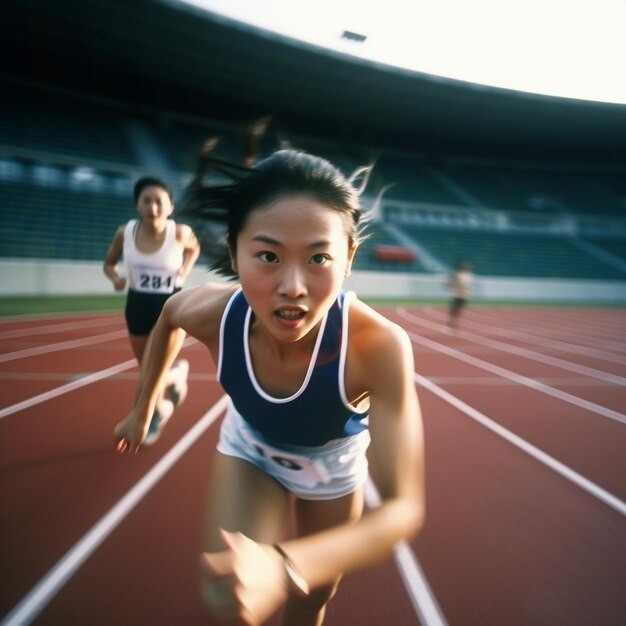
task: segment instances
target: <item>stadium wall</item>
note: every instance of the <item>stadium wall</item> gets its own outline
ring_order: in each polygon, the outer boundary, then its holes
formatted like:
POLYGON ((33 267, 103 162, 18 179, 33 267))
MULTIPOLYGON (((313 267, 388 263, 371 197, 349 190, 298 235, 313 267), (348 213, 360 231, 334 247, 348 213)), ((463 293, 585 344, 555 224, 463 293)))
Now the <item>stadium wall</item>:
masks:
MULTIPOLYGON (((0 272, 3 278, 0 284, 0 296, 106 295, 114 293, 110 281, 103 275, 101 262, 84 262, 1 259, 0 272)), ((565 302, 611 304, 626 304, 626 281, 599 281, 510 278, 480 276, 476 278, 473 300, 489 302, 565 302)), ((395 273, 358 271, 352 274, 345 284, 347 288, 355 290, 361 297, 399 299, 432 300, 446 300, 451 296, 445 286, 446 275, 427 275, 411 273, 395 273)), ((210 280, 225 280, 220 277, 210 273, 201 266, 195 266, 186 285, 193 286, 210 280)))

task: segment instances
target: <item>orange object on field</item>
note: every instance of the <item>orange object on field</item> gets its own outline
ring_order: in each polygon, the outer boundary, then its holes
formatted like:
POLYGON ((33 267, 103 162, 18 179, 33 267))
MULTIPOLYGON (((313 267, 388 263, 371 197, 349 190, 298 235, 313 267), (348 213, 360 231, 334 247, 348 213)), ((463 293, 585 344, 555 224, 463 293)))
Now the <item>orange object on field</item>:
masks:
POLYGON ((411 249, 406 247, 393 245, 376 245, 374 248, 374 256, 378 261, 389 262, 396 262, 411 263, 416 260, 416 253, 411 249))

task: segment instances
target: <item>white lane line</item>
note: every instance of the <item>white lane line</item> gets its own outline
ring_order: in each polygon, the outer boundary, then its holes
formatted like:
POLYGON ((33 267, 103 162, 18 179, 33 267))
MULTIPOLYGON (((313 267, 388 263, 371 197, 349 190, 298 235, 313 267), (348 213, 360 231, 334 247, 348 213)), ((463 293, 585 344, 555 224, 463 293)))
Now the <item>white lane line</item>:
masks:
POLYGON ((425 377, 415 373, 414 377, 417 383, 430 391, 469 417, 475 420, 513 445, 548 467, 622 515, 626 517, 626 503, 575 471, 499 424, 493 420, 433 383, 425 377))
MULTIPOLYGON (((111 376, 136 366, 138 365, 135 359, 131 359, 111 367, 85 376, 47 392, 38 395, 0 410, 0 419, 20 411, 31 407, 69 392, 111 376)), ((186 337, 181 348, 190 346, 197 342, 193 337, 186 337)))
MULTIPOLYGON (((508 328, 500 328, 493 325, 488 325, 470 320, 463 320, 463 326, 471 328, 475 331, 510 339, 517 339, 533 346, 539 346, 543 348, 553 348, 562 352, 567 352, 586 356, 600 360, 626 365, 626 356, 616 354, 590 347, 547 338, 533 333, 521 332, 508 328)), ((446 321, 446 313, 433 309, 426 309, 427 313, 436 319, 446 321)))
POLYGON ((31 407, 98 381, 116 374, 123 371, 137 366, 137 362, 134 358, 132 359, 98 372, 93 373, 51 390, 32 397, 20 402, 0 410, 0 419, 20 411, 31 407))
MULTIPOLYGON (((500 311, 494 314, 498 317, 498 323, 509 322, 521 331, 529 330, 546 338, 560 337, 567 341, 575 341, 579 344, 600 348, 613 352, 623 352, 626 348, 626 342, 617 339, 614 332, 609 330, 613 335, 611 340, 606 340, 607 330, 591 331, 592 335, 588 334, 589 324, 579 322, 575 325, 571 325, 564 319, 559 321, 558 327, 554 327, 545 317, 524 320, 520 313, 515 312, 512 318, 500 311), (600 337, 596 332, 601 332, 600 337)), ((474 313, 478 312, 474 308, 474 313)))
POLYGON ((30 591, 1 622, 0 626, 25 626, 31 623, 66 583, 129 514, 134 508, 195 442, 225 410, 228 401, 227 396, 223 396, 177 443, 112 509, 100 519, 30 591))
MULTIPOLYGON (((442 376, 434 375, 428 377, 432 381, 443 386, 452 385, 470 385, 486 387, 491 386, 517 386, 516 382, 499 377, 475 376, 442 376)), ((586 377, 582 378, 556 378, 539 377, 534 379, 544 384, 562 387, 572 386, 576 388, 584 387, 602 389, 613 387, 614 385, 586 377)), ((10 377, 15 379, 15 374, 10 377)), ((3 376, 0 372, 0 380, 3 376)))
POLYGON ((626 415, 586 400, 574 395, 549 386, 537 380, 529 378, 483 360, 466 354, 457 350, 407 331, 412 342, 424 345, 434 350, 448 355, 482 369, 520 384, 578 407, 619 422, 626 423, 626 415))
POLYGON ((127 336, 127 330, 120 330, 98 335, 45 345, 0 355, 0 363, 65 350, 101 343, 121 338, 127 336))
MULTIPOLYGON (((457 336, 504 352, 517 355, 532 360, 551 365, 558 368, 581 374, 626 387, 626 378, 604 371, 574 363, 524 348, 481 336, 467 331, 458 331, 457 336)), ((440 324, 423 320, 400 307, 397 311, 399 316, 410 322, 436 330, 445 331, 446 327, 440 324)))
POLYGON ((61 332, 71 332, 77 330, 102 326, 120 326, 119 316, 109 317, 80 321, 82 322, 67 322, 52 324, 47 324, 43 326, 34 326, 34 327, 0 331, 0 339, 9 339, 61 332))
MULTIPOLYGON (((447 624, 440 607, 430 587, 413 551, 406 541, 401 541, 394 549, 394 558, 413 607, 417 614, 422 626, 446 626, 447 624)), ((380 494, 369 476, 364 491, 366 504, 370 508, 375 508, 381 504, 380 494)))

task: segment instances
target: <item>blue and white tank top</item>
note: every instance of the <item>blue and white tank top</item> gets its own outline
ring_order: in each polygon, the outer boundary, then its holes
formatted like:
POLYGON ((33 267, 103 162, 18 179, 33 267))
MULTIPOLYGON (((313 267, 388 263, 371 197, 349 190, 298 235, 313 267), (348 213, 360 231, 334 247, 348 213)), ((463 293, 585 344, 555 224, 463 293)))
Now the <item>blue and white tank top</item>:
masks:
POLYGON ((220 331, 220 348, 217 377, 231 399, 235 408, 257 434, 268 441, 279 444, 312 447, 321 446, 332 440, 352 436, 367 429, 367 413, 356 410, 349 402, 345 392, 344 377, 347 346, 349 304, 355 293, 341 293, 322 321, 303 384, 292 396, 284 398, 273 397, 261 388, 253 370, 249 347, 249 331, 252 312, 240 288, 231 298, 222 317, 220 331))
POLYGON ((127 268, 129 286, 132 290, 145 293, 157 293, 162 294, 171 293, 182 284, 178 274, 183 262, 183 247, 176 241, 176 223, 172 220, 167 220, 166 233, 162 246, 156 251, 152 253, 145 253, 138 250, 135 241, 135 234, 140 220, 133 219, 129 221, 124 230, 123 249, 124 262, 127 268))

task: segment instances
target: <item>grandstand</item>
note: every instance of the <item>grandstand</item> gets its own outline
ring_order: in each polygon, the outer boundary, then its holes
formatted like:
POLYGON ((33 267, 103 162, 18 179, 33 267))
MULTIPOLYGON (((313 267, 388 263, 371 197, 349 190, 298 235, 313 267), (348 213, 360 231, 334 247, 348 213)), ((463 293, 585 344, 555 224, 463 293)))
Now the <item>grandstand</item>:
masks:
MULTIPOLYGON (((449 271, 459 256, 469 259, 476 273, 482 276, 623 281, 626 277, 626 221, 623 217, 626 198, 611 175, 603 172, 576 172, 567 167, 503 167, 501 163, 485 161, 459 165, 453 161, 432 164, 408 154, 390 152, 379 157, 373 179, 376 186, 394 183, 385 193, 378 211, 371 221, 355 264, 355 270, 439 274, 449 271), (380 259, 376 254, 377 245, 411 249, 412 260, 380 259)), ((102 261, 116 226, 132 216, 132 183, 141 172, 158 170, 181 189, 195 167, 197 155, 206 137, 220 136, 217 153, 238 163, 241 158, 241 139, 244 129, 215 120, 203 120, 156 111, 138 117, 118 103, 102 103, 46 92, 42 96, 26 88, 20 95, 18 109, 14 103, 2 110, 0 120, 3 129, 0 166, 3 229, 0 239, 3 258, 102 261), (45 102, 45 111, 35 112, 40 102, 45 102), (151 164, 141 157, 149 151, 151 164), (80 124, 72 123, 80 110, 80 124), (14 129, 10 122, 20 120, 14 129)), ((358 164, 329 141, 320 151, 336 157, 348 169, 358 164)), ((308 149, 306 138, 297 138, 308 149)))
MULTIPOLYGON (((530 157, 522 150, 508 154, 459 154, 458 146, 440 150, 429 149, 426 141, 412 150, 391 135, 385 144, 374 134, 346 138, 345 133, 322 132, 292 122, 293 113, 284 120, 291 144, 329 157, 347 171, 371 159, 377 161, 366 201, 373 203, 375 194, 385 187, 380 206, 375 210, 355 264, 355 271, 389 275, 407 274, 439 284, 459 257, 467 258, 480 279, 498 278, 595 282, 603 285, 608 300, 626 301, 626 186, 622 159, 604 158, 530 157), (406 251, 405 255, 380 255, 380 246, 406 251)), ((132 185, 137 176, 151 171, 170 179, 178 196, 194 170, 198 152, 207 137, 220 137, 216 153, 240 163, 245 125, 263 110, 249 106, 236 118, 216 109, 213 116, 167 102, 140 102, 124 82, 117 96, 104 90, 80 89, 61 77, 54 80, 5 74, 0 77, 4 90, 15 96, 0 103, 0 186, 3 228, 0 238, 0 256, 5 261, 67 261, 92 263, 91 270, 102 261, 116 226, 133 216, 132 185)), ((440 288, 423 293, 444 295, 440 288)), ((8 293, 20 285, 4 285, 8 293)), ((575 282, 579 294, 586 286, 575 282)), ((169 75, 172 86, 177 82, 173 73, 169 75)))

